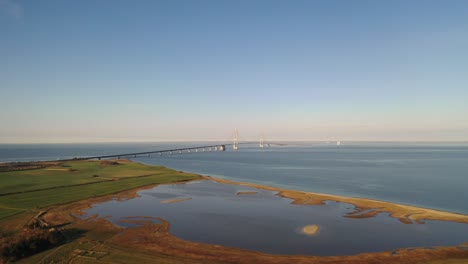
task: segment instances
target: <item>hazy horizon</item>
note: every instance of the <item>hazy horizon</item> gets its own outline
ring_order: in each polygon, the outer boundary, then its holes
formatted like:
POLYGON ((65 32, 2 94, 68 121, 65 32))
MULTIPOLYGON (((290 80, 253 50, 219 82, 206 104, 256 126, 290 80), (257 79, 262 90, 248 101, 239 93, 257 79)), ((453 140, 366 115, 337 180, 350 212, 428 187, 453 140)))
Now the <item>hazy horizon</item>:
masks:
POLYGON ((79 1, 75 2, 0 0, 0 143, 58 143, 188 141, 227 141, 233 139, 233 129, 238 127, 241 139, 256 140, 263 132, 267 140, 296 141, 468 141, 468 28, 468 1, 319 1, 217 1, 211 0, 193 1, 79 1))
MULTIPOLYGON (((457 143, 468 144, 468 139, 467 141, 459 140, 453 140, 439 141, 435 140, 431 141, 402 140, 398 141, 399 140, 269 140, 265 143, 325 143, 334 144, 339 141, 341 145, 360 143, 366 144, 367 143, 373 144, 374 143, 378 143, 413 144, 438 143, 445 144, 455 144, 457 143)), ((28 145, 67 144, 143 144, 166 143, 204 143, 209 142, 224 143, 229 144, 233 141, 223 140, 175 140, 159 141, 143 140, 141 141, 87 141, 55 142, 26 142, 0 143, 0 145, 28 145)), ((249 139, 245 140, 239 142, 241 143, 249 143, 256 144, 259 139, 249 139)))

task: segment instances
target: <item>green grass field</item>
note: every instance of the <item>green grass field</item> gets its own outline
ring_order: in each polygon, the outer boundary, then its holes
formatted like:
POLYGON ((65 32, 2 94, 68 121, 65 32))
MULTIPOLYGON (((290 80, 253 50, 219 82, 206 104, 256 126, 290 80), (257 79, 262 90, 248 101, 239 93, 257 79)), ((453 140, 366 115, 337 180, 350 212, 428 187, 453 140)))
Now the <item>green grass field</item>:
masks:
POLYGON ((101 196, 148 185, 194 179, 199 177, 198 175, 180 172, 159 166, 152 166, 130 162, 122 162, 118 165, 104 165, 98 161, 73 161, 63 163, 59 165, 40 169, 6 172, 0 172, 0 221, 12 216, 23 212, 34 211, 40 208, 82 200, 87 198, 101 196))

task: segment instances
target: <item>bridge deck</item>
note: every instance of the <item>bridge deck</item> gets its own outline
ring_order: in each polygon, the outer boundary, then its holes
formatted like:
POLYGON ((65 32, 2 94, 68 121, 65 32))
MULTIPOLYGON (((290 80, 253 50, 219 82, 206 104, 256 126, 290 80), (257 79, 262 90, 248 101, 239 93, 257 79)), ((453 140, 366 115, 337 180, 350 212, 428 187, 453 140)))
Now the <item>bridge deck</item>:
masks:
POLYGON ((199 146, 169 149, 159 150, 142 152, 128 153, 119 154, 105 155, 94 156, 82 157, 78 157, 70 159, 61 159, 56 161, 63 161, 84 160, 100 159, 113 158, 118 158, 132 156, 134 157, 142 155, 165 153, 184 151, 199 149, 216 148, 214 147, 228 146, 233 144, 216 144, 214 145, 199 146))
MULTIPOLYGON (((217 144, 202 146, 197 146, 180 148, 170 149, 158 150, 142 152, 128 153, 119 154, 105 155, 92 156, 84 157, 79 157, 68 159, 60 159, 54 161, 64 161, 85 160, 99 159, 117 158, 133 156, 134 157, 145 155, 164 153, 170 153, 174 152, 201 149, 206 149, 220 147, 224 146, 224 150, 226 150, 226 146, 230 146, 235 145, 232 143, 221 143, 217 144)), ((258 142, 240 142, 237 144, 258 144, 258 142)), ((270 145, 270 144, 275 145, 283 145, 285 144, 271 143, 263 143, 270 145)))

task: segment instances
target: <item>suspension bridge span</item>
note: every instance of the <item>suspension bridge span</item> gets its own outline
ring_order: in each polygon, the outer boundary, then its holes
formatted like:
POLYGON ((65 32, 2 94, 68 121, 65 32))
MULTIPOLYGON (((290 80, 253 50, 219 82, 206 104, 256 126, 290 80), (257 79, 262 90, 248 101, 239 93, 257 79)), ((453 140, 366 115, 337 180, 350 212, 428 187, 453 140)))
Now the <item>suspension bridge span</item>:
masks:
POLYGON ((107 155, 90 156, 82 157, 77 157, 69 159, 60 159, 56 161, 89 160, 114 159, 131 158, 144 157, 142 156, 150 157, 154 155, 158 156, 179 154, 192 153, 205 152, 226 151, 228 147, 232 147, 233 150, 238 150, 238 145, 247 144, 258 144, 258 142, 238 142, 225 144, 227 143, 214 144, 199 146, 195 146, 169 149, 159 150, 140 152, 130 153, 126 153, 107 155))
POLYGON ((145 156, 150 157, 153 155, 159 156, 166 155, 180 154, 187 153, 209 152, 218 151, 226 151, 228 146, 231 147, 235 151, 239 150, 239 145, 244 144, 258 144, 258 147, 262 148, 267 147, 271 145, 285 145, 285 144, 274 142, 276 143, 271 143, 265 142, 263 134, 262 135, 259 142, 255 141, 249 141, 239 142, 239 139, 237 129, 236 129, 234 134, 234 138, 232 143, 224 143, 196 146, 159 150, 140 152, 130 153, 126 153, 107 155, 100 155, 92 156, 78 157, 66 159, 58 159, 57 161, 87 160, 115 159, 130 158, 135 158, 145 156))

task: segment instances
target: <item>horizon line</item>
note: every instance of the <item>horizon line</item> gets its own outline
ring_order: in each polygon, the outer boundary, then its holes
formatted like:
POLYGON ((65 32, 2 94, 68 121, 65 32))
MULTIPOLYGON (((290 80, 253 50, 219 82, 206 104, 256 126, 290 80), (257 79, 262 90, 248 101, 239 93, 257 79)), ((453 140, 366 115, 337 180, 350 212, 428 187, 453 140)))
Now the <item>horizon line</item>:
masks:
MULTIPOLYGON (((103 141, 63 142, 0 142, 0 145, 30 145, 53 144, 123 144, 146 143, 178 143, 201 142, 230 142, 232 141, 220 140, 169 140, 165 141, 103 141)), ((468 140, 271 140, 265 142, 299 142, 322 143, 328 143, 341 142, 341 144, 348 142, 349 143, 468 143, 468 140)), ((240 142, 247 142, 253 144, 260 140, 244 140, 240 142)))

